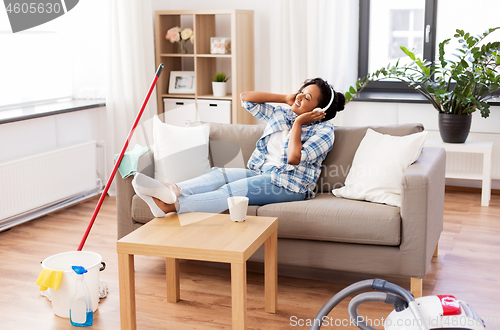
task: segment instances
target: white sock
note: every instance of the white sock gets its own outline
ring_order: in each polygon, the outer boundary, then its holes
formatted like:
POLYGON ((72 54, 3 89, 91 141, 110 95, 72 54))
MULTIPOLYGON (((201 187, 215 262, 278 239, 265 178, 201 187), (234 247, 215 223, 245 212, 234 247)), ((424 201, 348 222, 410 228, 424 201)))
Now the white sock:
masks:
POLYGON ((154 197, 168 204, 172 204, 176 202, 177 197, 172 190, 167 187, 157 180, 154 179, 141 173, 137 173, 134 178, 132 182, 135 191, 139 192, 143 195, 154 197))
POLYGON ((136 194, 147 203, 154 216, 157 218, 160 218, 165 217, 165 213, 160 209, 151 196, 145 195, 143 194, 139 191, 135 189, 136 194))

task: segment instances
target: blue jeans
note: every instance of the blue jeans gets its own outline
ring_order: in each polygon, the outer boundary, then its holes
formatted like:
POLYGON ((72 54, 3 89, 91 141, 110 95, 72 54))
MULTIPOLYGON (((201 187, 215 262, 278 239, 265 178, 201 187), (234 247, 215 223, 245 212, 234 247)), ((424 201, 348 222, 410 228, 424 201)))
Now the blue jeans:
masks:
POLYGON ((252 171, 246 169, 234 168, 212 168, 211 172, 205 174, 195 178, 176 184, 179 188, 182 194, 178 198, 180 207, 177 213, 198 212, 219 213, 228 209, 227 198, 231 196, 245 196, 249 198, 249 205, 264 205, 274 203, 297 201, 306 199, 306 193, 296 193, 275 185, 271 183, 271 172, 274 166, 264 166, 261 174, 256 174, 252 171))

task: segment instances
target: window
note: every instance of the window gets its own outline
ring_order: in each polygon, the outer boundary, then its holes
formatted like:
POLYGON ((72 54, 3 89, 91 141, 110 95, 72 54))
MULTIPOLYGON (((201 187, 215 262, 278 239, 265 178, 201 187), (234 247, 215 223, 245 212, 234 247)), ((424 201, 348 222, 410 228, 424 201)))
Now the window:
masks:
MULTIPOLYGON (((390 0, 360 0, 359 58, 358 67, 358 77, 364 77, 369 73, 386 66, 390 63, 394 64, 399 59, 401 64, 409 60, 400 49, 400 46, 404 46, 415 51, 418 57, 428 60, 435 60, 437 56, 437 49, 440 42, 453 36, 457 28, 473 34, 479 34, 490 28, 500 26, 497 15, 500 10, 500 0, 477 0, 472 7, 469 0, 414 0, 410 1, 390 0)), ((364 91, 403 92, 415 92, 401 82, 387 80, 370 84, 364 91)), ((500 40, 500 31, 496 31, 490 39, 500 40)), ((460 46, 450 44, 446 50, 452 50, 460 46)))
MULTIPOLYGON (((404 46, 415 51, 417 56, 425 58, 434 58, 435 48, 434 42, 435 26, 436 0, 415 0, 411 1, 389 0, 360 0, 359 62, 358 67, 358 76, 362 77, 390 64, 395 64, 398 60, 402 63, 409 61, 399 47, 404 46)), ((399 91, 410 92, 414 91, 404 84, 396 81, 381 81, 370 85, 364 90, 369 91, 389 91, 394 92, 399 91)))
POLYGON ((410 9, 391 9, 389 19, 390 26, 389 41, 389 60, 399 59, 401 53, 400 46, 404 46, 409 49, 415 49, 415 54, 423 54, 423 29, 424 25, 423 16, 423 8, 414 8, 410 9))
MULTIPOLYGON (((498 17, 500 10, 500 1, 496 0, 476 0, 471 6, 471 2, 466 0, 439 0, 437 6, 436 39, 437 41, 436 46, 443 40, 453 36, 457 28, 474 35, 482 33, 488 29, 500 26, 500 21, 498 17)), ((500 41, 500 31, 496 31, 484 41, 500 41)), ((447 47, 452 50, 461 46, 457 41, 455 44, 450 43, 447 47)))
POLYGON ((0 10, 0 110, 34 104, 53 102, 60 99, 70 98, 79 99, 100 99, 105 98, 105 88, 107 20, 108 16, 107 7, 101 8, 101 0, 88 0, 80 2, 69 12, 51 21, 27 30, 16 33, 12 32, 6 11, 0 10))
POLYGON ((18 104, 26 104, 72 96, 71 53, 71 42, 68 25, 68 21, 64 16, 29 30, 12 34, 8 19, 2 21, 0 27, 0 41, 2 48, 0 55, 0 90, 2 95, 0 99, 0 107, 6 107, 18 104))
POLYGON ((370 0, 369 51, 368 72, 372 72, 386 66, 388 63, 395 64, 398 59, 404 59, 400 46, 404 46, 410 49, 414 49, 419 56, 423 56, 424 6, 424 0, 404 1, 370 0))

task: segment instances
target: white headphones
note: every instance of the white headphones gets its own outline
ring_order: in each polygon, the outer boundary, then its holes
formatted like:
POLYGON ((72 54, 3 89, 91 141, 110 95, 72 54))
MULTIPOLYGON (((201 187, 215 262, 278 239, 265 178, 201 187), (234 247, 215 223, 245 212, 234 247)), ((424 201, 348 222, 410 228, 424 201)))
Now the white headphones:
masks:
POLYGON ((325 111, 330 107, 332 103, 335 98, 335 93, 333 89, 333 88, 330 87, 332 94, 331 98, 327 106, 323 108, 316 108, 312 111, 325 111))

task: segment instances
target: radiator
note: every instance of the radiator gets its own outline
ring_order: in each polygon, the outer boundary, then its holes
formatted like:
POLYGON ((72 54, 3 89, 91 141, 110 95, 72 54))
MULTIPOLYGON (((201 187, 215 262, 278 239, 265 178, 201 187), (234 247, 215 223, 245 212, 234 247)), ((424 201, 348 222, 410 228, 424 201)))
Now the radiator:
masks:
MULTIPOLYGON (((446 167, 447 171, 458 172, 481 173, 483 164, 483 155, 481 154, 447 152, 446 167)), ((491 177, 495 180, 500 180, 500 134, 478 133, 470 133, 466 141, 489 141, 493 142, 492 159, 492 170, 491 177)), ((427 137, 430 139, 441 139, 440 135, 438 131, 428 131, 427 137)))
POLYGON ((59 208, 64 207, 95 194, 99 191, 96 160, 96 141, 86 141, 8 160, 0 163, 0 230, 8 228, 19 223, 33 219, 59 208))

